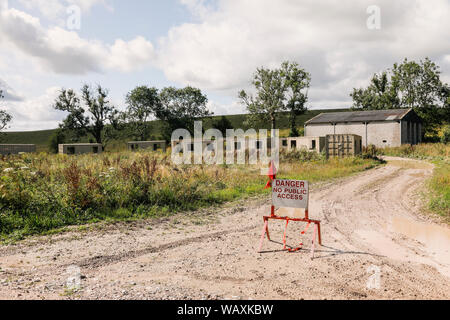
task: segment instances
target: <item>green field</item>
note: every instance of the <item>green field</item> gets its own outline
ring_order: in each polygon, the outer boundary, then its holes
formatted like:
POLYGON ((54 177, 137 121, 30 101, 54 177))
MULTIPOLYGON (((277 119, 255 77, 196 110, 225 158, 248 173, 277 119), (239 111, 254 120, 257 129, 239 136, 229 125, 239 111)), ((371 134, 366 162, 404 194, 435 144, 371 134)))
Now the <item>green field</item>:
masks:
MULTIPOLYGON (((36 144, 38 151, 48 151, 48 146, 51 138, 56 130, 45 130, 41 131, 17 132, 10 132, 6 133, 1 143, 14 144, 36 144)), ((299 129, 303 128, 305 122, 319 114, 325 112, 336 112, 349 111, 346 109, 335 109, 333 110, 311 110, 303 115, 298 116, 296 123, 299 129)), ((243 129, 247 129, 245 122, 248 116, 240 114, 242 115, 228 115, 227 118, 235 129, 241 128, 243 129)), ((281 135, 286 137, 289 133, 289 115, 286 113, 280 114, 277 126, 281 129, 281 135)), ((151 139, 161 139, 162 125, 160 121, 152 121, 151 139)), ((109 147, 109 150, 114 151, 120 151, 126 148, 124 143, 129 139, 126 139, 122 141, 112 141, 109 147)), ((220 116, 215 116, 207 119, 203 119, 205 129, 211 128, 212 124, 222 117, 220 116)), ((263 123, 258 124, 260 129, 270 129, 270 123, 263 123)), ((88 142, 90 138, 86 137, 79 142, 88 142)))

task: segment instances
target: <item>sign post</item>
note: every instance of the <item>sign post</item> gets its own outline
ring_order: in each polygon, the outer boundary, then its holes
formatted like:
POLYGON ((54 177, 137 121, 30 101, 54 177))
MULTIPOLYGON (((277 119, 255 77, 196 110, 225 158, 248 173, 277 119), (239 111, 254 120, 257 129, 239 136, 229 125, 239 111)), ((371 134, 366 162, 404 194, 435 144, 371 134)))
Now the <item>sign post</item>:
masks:
POLYGON ((271 216, 263 216, 264 222, 264 226, 260 243, 259 252, 261 252, 265 236, 265 234, 270 242, 269 227, 269 220, 284 220, 286 223, 283 239, 283 250, 287 250, 290 252, 294 252, 300 250, 304 243, 300 243, 299 247, 294 249, 286 249, 286 239, 287 229, 290 222, 306 222, 307 226, 301 234, 305 234, 311 224, 314 224, 314 230, 311 253, 313 260, 314 256, 316 237, 317 234, 319 244, 322 245, 321 230, 320 225, 321 221, 315 220, 311 220, 309 217, 309 181, 293 180, 286 180, 276 179, 276 170, 274 165, 272 162, 269 172, 270 181, 267 184, 266 188, 272 187, 272 197, 271 216), (305 218, 293 218, 286 216, 277 216, 275 212, 275 207, 280 208, 301 208, 305 209, 305 218))

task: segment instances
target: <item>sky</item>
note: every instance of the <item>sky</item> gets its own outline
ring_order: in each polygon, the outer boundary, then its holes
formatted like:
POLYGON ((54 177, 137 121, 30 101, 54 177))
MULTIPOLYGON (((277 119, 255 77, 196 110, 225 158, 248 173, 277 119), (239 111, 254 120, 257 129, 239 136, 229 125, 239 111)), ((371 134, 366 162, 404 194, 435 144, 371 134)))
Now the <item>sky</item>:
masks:
POLYGON ((79 91, 83 84, 101 85, 109 90, 112 103, 124 111, 126 94, 139 84, 162 88, 168 86, 183 87, 189 85, 200 88, 209 98, 208 108, 217 115, 245 113, 245 109, 236 98, 240 89, 251 90, 251 77, 257 67, 275 68, 286 60, 297 62, 312 75, 308 106, 312 109, 347 108, 352 105, 350 94, 353 88, 366 86, 374 73, 383 71, 406 58, 417 61, 428 56, 441 67, 443 81, 450 83, 450 0, 210 0, 0 0, 0 87, 6 99, 0 99, 0 108, 12 114, 13 118, 9 131, 22 131, 54 129, 66 115, 53 109, 52 105, 62 88, 71 88, 79 91))

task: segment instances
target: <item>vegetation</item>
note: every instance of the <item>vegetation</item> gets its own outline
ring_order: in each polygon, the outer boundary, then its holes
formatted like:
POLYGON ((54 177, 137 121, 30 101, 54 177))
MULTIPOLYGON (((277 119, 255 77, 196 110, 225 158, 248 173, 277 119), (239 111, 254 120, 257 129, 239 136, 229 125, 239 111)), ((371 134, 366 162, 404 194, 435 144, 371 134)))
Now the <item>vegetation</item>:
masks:
POLYGON ((442 143, 446 143, 446 144, 450 143, 450 125, 448 125, 444 127, 442 135, 441 140, 442 143))
POLYGON ((303 69, 296 63, 284 62, 280 69, 274 69, 258 68, 254 75, 252 83, 256 90, 256 97, 249 94, 243 90, 239 93, 239 98, 246 107, 250 115, 249 120, 254 123, 262 119, 270 121, 272 129, 279 129, 276 124, 278 115, 282 112, 289 111, 290 116, 289 120, 291 129, 293 136, 297 134, 295 125, 297 116, 304 113, 307 110, 305 105, 308 99, 307 93, 310 85, 311 75, 303 69))
POLYGON ((187 129, 192 135, 194 132, 194 122, 196 119, 208 117, 213 114, 208 111, 207 106, 208 98, 198 88, 188 87, 180 89, 170 87, 162 89, 159 95, 160 104, 161 104, 160 108, 156 113, 156 118, 163 121, 165 125, 163 132, 164 136, 167 141, 171 140, 172 132, 178 129, 187 129))
POLYGON ((430 191, 430 197, 428 205, 432 211, 444 217, 450 221, 450 144, 437 143, 433 144, 429 143, 430 144, 422 144, 415 146, 409 146, 409 145, 396 148, 387 148, 381 151, 386 155, 397 156, 419 159, 423 159, 431 161, 435 164, 436 168, 434 170, 433 176, 428 183, 430 191))
POLYGON ((137 87, 127 94, 126 99, 127 108, 125 116, 129 122, 128 126, 129 134, 135 140, 146 141, 150 135, 150 118, 155 115, 160 105, 158 93, 158 89, 144 86, 137 87))
POLYGON ((424 121, 427 136, 435 136, 439 127, 444 123, 450 121, 450 88, 448 84, 442 82, 440 78, 440 67, 427 58, 423 61, 418 62, 405 60, 400 64, 394 64, 393 68, 379 74, 375 74, 372 79, 370 85, 366 88, 354 89, 351 96, 354 102, 354 108, 367 110, 376 109, 384 109, 413 108, 416 112, 424 121))
MULTIPOLYGON (((215 205, 240 198, 262 194, 269 191, 263 189, 268 177, 260 176, 260 168, 255 166, 174 166, 165 154, 146 152, 138 153, 123 152, 71 157, 65 155, 31 154, 16 156, 2 157, 0 161, 0 234, 4 237, 20 238, 27 235, 40 233, 65 226, 83 224, 102 220, 131 219, 163 216, 186 210, 192 210, 202 207, 215 205)), ((318 155, 299 163, 297 156, 286 156, 279 171, 279 177, 305 179, 316 181, 340 177, 378 165, 377 161, 358 158, 334 159, 328 160, 318 155)))
MULTIPOLYGON (((11 121, 12 120, 12 116, 5 111, 4 110, 0 110, 0 134, 2 134, 2 130, 6 129, 8 125, 11 121)), ((3 97, 1 89, 0 92, 0 99, 4 98, 3 97)), ((1 136, 0 136, 1 139, 3 137, 1 136)))
POLYGON ((74 91, 63 89, 56 101, 54 107, 57 110, 64 111, 69 113, 67 117, 60 126, 62 128, 73 133, 79 138, 88 133, 94 137, 96 142, 105 146, 108 141, 116 137, 119 124, 119 111, 108 101, 108 91, 97 85, 96 92, 88 85, 84 85, 81 90, 82 98, 80 99, 74 91), (84 107, 80 104, 84 102, 84 107))

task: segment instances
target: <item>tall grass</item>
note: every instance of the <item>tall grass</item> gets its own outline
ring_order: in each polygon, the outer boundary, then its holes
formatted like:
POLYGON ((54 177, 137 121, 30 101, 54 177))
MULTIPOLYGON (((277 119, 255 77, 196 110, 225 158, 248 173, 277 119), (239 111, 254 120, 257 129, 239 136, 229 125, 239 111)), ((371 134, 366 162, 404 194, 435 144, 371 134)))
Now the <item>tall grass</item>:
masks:
POLYGON ((414 146, 407 145, 395 148, 390 148, 382 149, 381 152, 386 155, 412 158, 428 160, 432 162, 436 165, 433 175, 428 184, 430 197, 428 203, 429 208, 434 212, 450 220, 450 144, 438 143, 430 143, 426 144, 421 144, 414 146))
MULTIPOLYGON (((113 219, 129 219, 164 216, 180 211, 193 210, 203 207, 215 205, 240 198, 262 194, 270 191, 263 189, 268 178, 261 175, 259 166, 174 166, 167 155, 147 152, 137 153, 121 152, 96 155, 68 156, 64 155, 32 154, 0 158, 0 236, 20 238, 26 235, 40 233, 64 226, 113 219)), ((306 179, 316 181, 340 177, 376 166, 377 161, 358 158, 335 159, 327 160, 320 156, 316 156, 307 160, 293 157, 283 162, 278 175, 284 178, 306 179)))
POLYGON ((450 144, 438 143, 425 143, 427 144, 411 145, 404 145, 400 147, 380 149, 380 150, 384 155, 404 157, 421 159, 436 160, 448 161, 450 157, 450 144))

